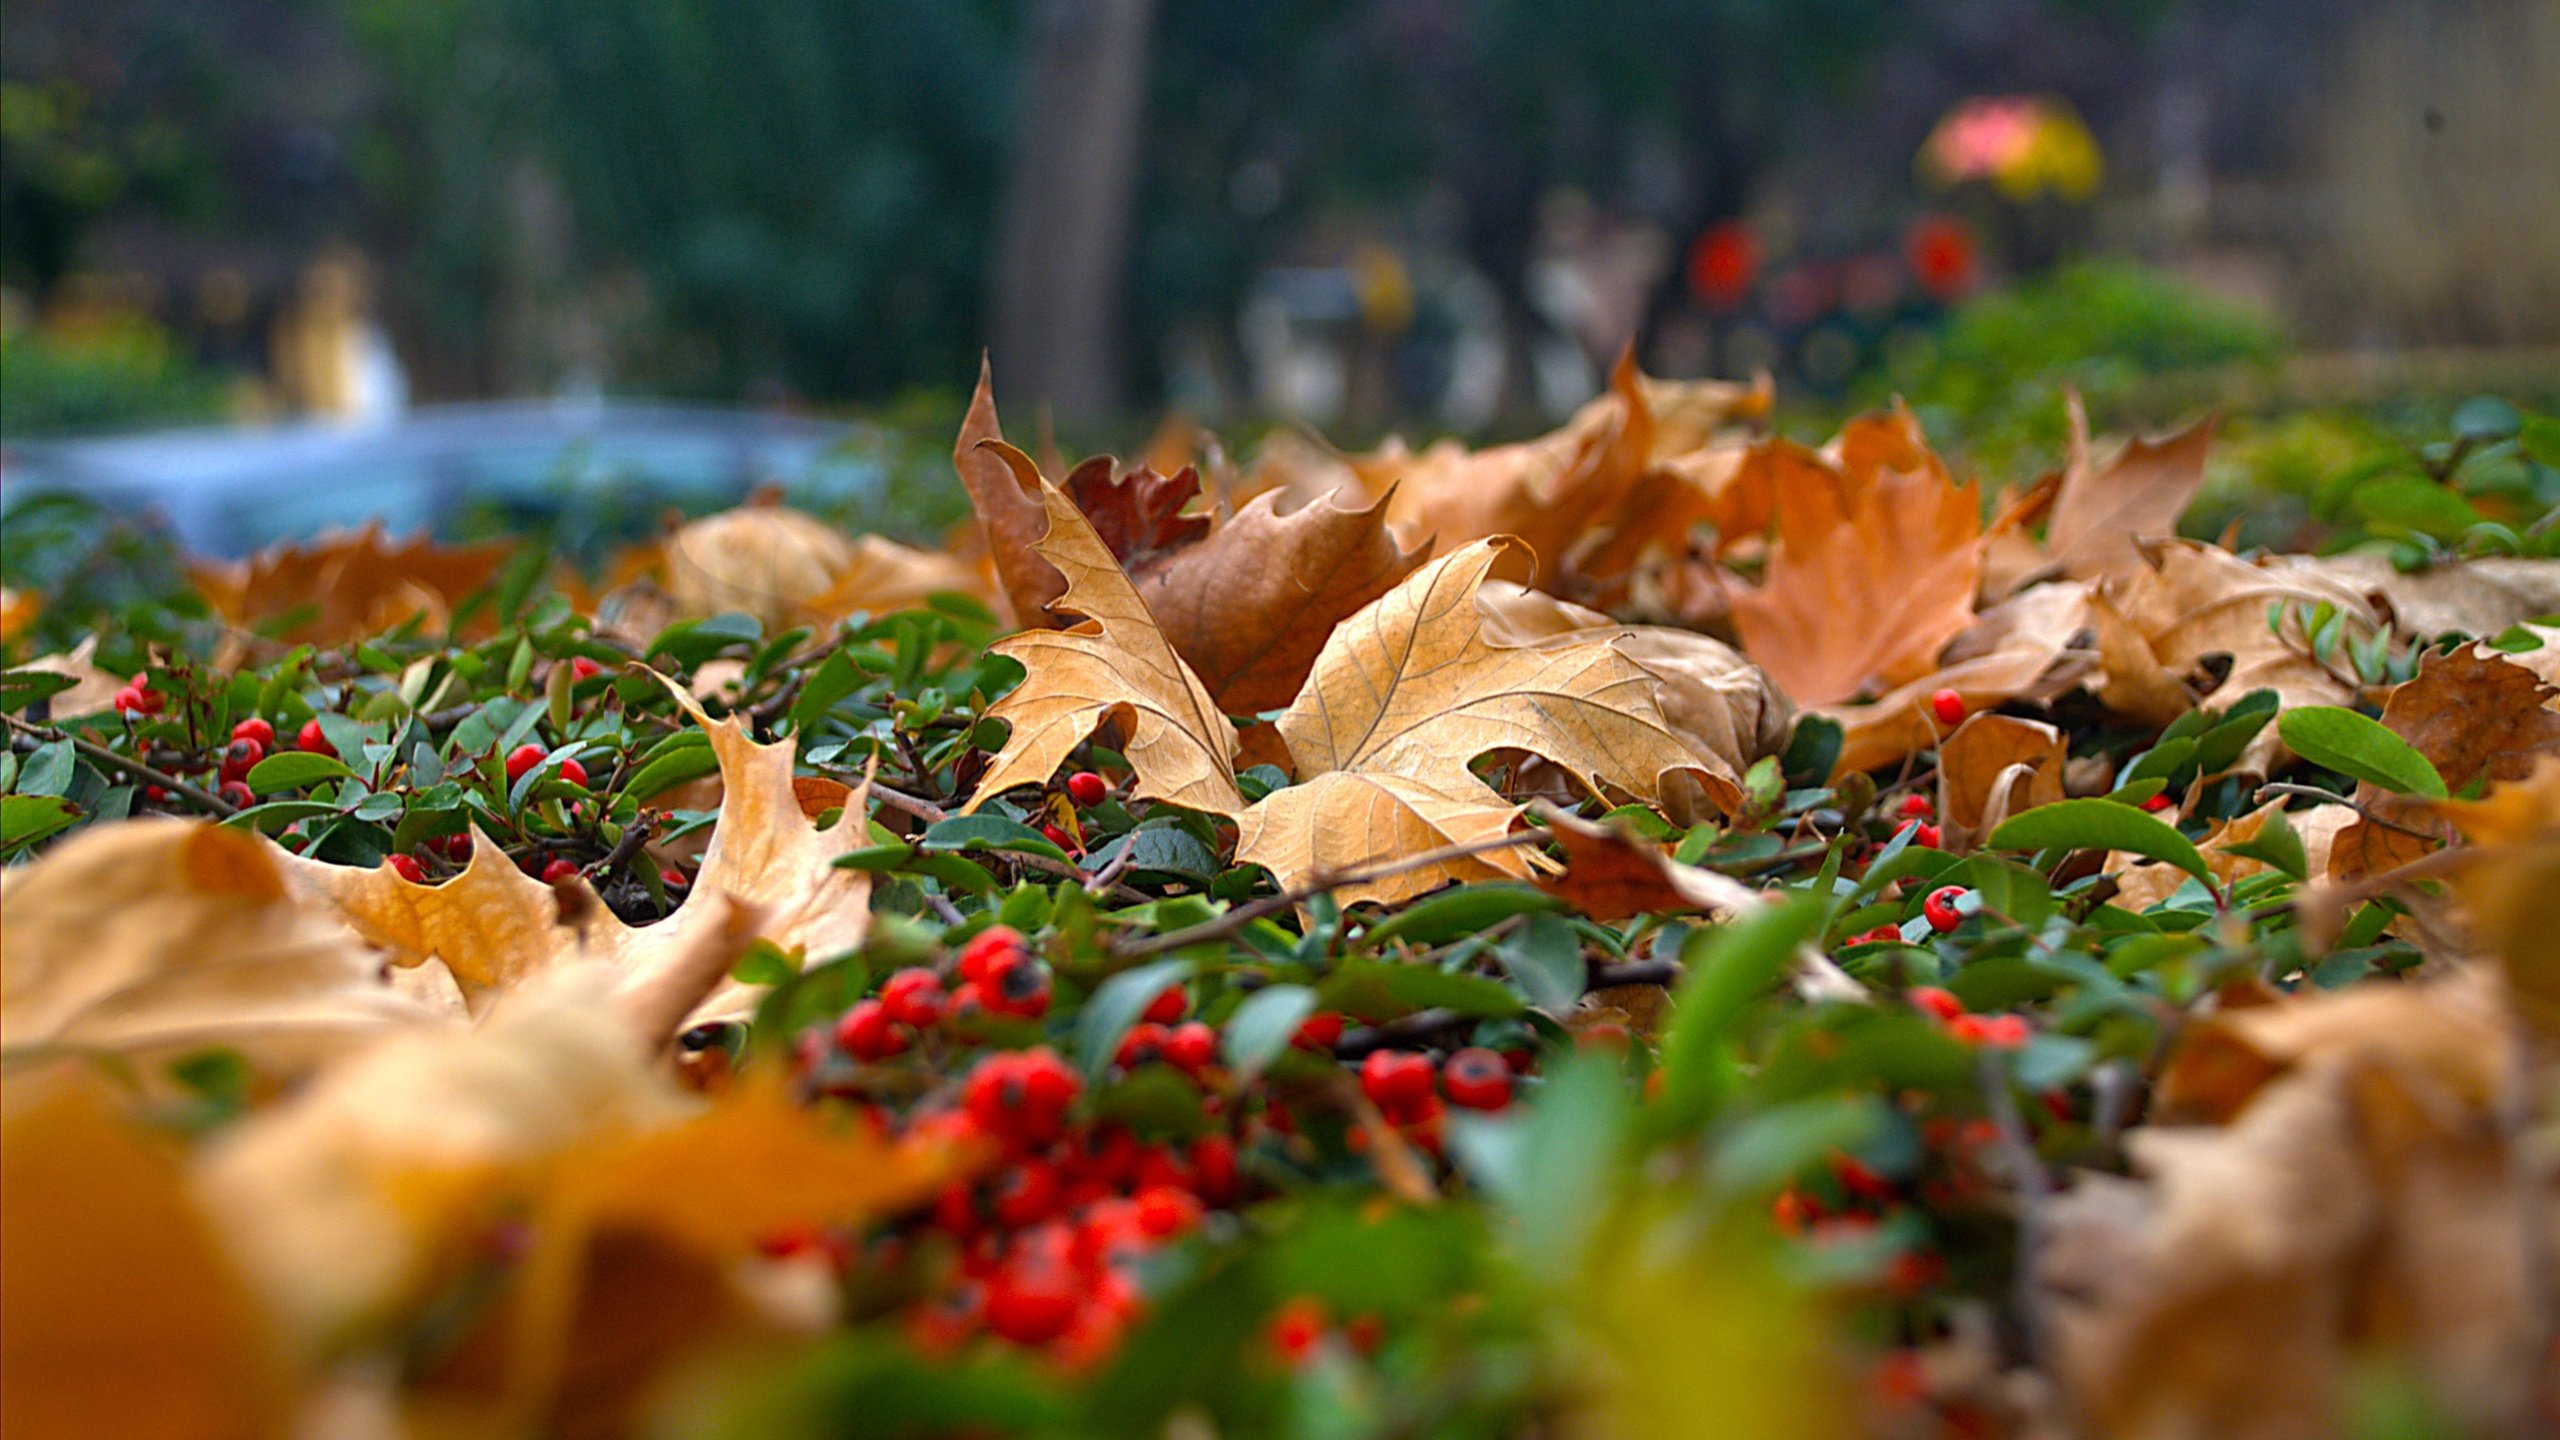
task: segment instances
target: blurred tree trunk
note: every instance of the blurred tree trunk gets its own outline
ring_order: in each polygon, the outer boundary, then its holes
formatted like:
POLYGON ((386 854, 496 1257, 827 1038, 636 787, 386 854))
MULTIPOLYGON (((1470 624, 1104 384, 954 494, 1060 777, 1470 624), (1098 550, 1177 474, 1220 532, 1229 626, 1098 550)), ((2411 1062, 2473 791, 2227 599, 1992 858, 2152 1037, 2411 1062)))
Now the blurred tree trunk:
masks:
POLYGON ((1039 0, 1032 22, 1015 148, 1001 215, 994 290, 994 378, 1006 406, 1045 402, 1069 423, 1107 418, 1121 407, 1118 328, 1135 187, 1153 0, 1039 0))

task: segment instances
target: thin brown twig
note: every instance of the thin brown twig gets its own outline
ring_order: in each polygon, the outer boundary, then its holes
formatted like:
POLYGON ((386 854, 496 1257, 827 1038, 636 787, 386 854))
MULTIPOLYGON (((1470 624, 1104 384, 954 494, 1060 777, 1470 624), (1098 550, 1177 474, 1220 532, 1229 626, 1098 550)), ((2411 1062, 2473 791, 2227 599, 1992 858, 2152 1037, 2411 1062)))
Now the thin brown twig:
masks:
POLYGON ((2381 815, 2352 798, 2313 786, 2282 782, 2269 782, 2259 787, 2255 797, 2261 801, 2270 796, 2304 798, 2343 805, 2352 810, 2368 822, 2428 842, 2440 842, 2444 837, 2412 828, 2381 815))
POLYGON ((162 787, 208 809, 225 819, 237 814, 240 808, 197 786, 78 734, 48 727, 34 725, 12 716, 0 715, 0 719, 13 728, 44 741, 68 741, 78 753, 100 764, 110 766, 145 782, 162 787))

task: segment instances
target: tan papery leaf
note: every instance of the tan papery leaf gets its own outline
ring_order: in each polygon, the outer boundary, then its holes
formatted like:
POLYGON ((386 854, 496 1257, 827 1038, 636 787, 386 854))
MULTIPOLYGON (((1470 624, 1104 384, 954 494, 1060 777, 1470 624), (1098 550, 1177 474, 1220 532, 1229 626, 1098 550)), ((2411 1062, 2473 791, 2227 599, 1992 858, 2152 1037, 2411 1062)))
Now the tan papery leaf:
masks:
POLYGON ((489 583, 515 548, 511 540, 448 548, 423 535, 399 543, 386 542, 378 522, 358 530, 327 533, 305 544, 280 544, 238 562, 198 562, 189 566, 195 582, 217 615, 245 630, 289 614, 301 615, 275 636, 285 642, 333 645, 367 637, 424 615, 432 632, 445 629, 455 606, 489 583))
POLYGON ((987 713, 1012 724, 1011 734, 982 779, 969 809, 1016 785, 1046 783, 1071 750, 1110 718, 1125 722, 1129 737, 1119 746, 1137 778, 1136 796, 1230 816, 1245 809, 1233 772, 1237 733, 1204 684, 1176 652, 1133 584, 1071 499, 1042 477, 1028 455, 996 441, 989 448, 1023 495, 1037 498, 1048 509, 1049 527, 1033 546, 1040 559, 1068 578, 1055 610, 1085 617, 1070 630, 1018 632, 992 648, 1023 663, 1027 677, 987 713))

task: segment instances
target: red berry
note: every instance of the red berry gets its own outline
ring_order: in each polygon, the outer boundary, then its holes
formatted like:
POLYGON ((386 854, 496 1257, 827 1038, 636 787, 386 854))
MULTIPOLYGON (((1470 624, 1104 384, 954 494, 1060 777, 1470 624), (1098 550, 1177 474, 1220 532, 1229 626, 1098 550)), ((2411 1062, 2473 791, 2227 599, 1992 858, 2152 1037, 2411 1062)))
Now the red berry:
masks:
POLYGON ((1371 1052, 1361 1067, 1360 1080, 1364 1094, 1383 1111, 1394 1113, 1403 1111, 1431 1097, 1433 1089, 1433 1072, 1430 1062, 1419 1054, 1389 1050, 1371 1052))
POLYGON ((1944 886, 1930 892, 1923 904, 1923 914, 1932 928, 1939 933, 1951 932, 1961 923, 1963 916, 1955 903, 1968 893, 1963 886, 1944 886))
POLYGON ((337 758, 338 753, 323 731, 318 720, 314 719, 305 722, 298 732, 295 745, 299 751, 337 758))
POLYGON ((1985 1018, 1980 1043, 1999 1049, 2015 1049, 2025 1046, 2031 1037, 2030 1028, 2023 1017, 2015 1014, 2002 1014, 1985 1018))
POLYGON ((1318 1051, 1330 1051, 1341 1039, 1345 1025, 1344 1016, 1335 1012, 1314 1012, 1302 1021, 1293 1038, 1293 1044, 1299 1048, 1318 1051))
POLYGON ((546 752, 539 745, 525 744, 519 746, 505 758, 505 772, 511 784, 539 765, 546 757, 546 752))
POLYGON ((546 884, 554 884, 577 877, 581 872, 581 867, 566 858, 553 858, 545 864, 538 877, 546 884))
POLYGON ((124 716, 133 717, 148 713, 144 698, 146 693, 130 685, 119 689, 112 698, 112 705, 115 711, 124 716))
POLYGON ((1941 726, 1951 729, 1962 723, 1967 714, 1966 702, 1960 694, 1952 689, 1943 688, 1934 692, 1929 698, 1928 702, 1931 713, 1941 726))
POLYGON ((1185 1232, 1199 1221, 1202 1211, 1200 1200, 1187 1190, 1167 1186, 1155 1186, 1144 1190, 1135 1197, 1136 1221, 1145 1234, 1156 1239, 1165 1239, 1185 1232))
POLYGON ((996 1055, 981 1062, 964 1086, 963 1101, 969 1115, 992 1134, 1021 1143, 1045 1143, 1061 1133, 1065 1114, 1081 1089, 1076 1072, 1045 1046, 1033 1050, 996 1055))
POLYGON ((1009 1168, 997 1179, 991 1198, 992 1213, 1003 1225, 1017 1229, 1038 1223, 1056 1213, 1059 1207, 1061 1188, 1058 1167, 1039 1160, 1026 1160, 1009 1168))
POLYGON ((1217 1044, 1217 1031, 1205 1023, 1192 1021, 1174 1027, 1161 1043, 1161 1055, 1166 1062, 1188 1073, 1195 1074, 1207 1068, 1214 1061, 1217 1044))
POLYGON ((996 1335, 1019 1344, 1038 1344, 1062 1334, 1076 1317, 1085 1287, 1073 1266, 1064 1259, 1043 1254, 1021 1254, 995 1272, 988 1284, 985 1303, 986 1326, 996 1335))
POLYGON ((558 769, 560 777, 582 788, 588 784, 588 772, 576 758, 570 758, 562 761, 558 769))
POLYGON ((945 1018, 964 1021, 983 1015, 986 1011, 983 991, 975 981, 964 983, 950 991, 944 1011, 945 1018))
POLYGON ((1169 987, 1153 998, 1143 1013, 1142 1018, 1161 1025, 1170 1025, 1182 1019, 1187 1010, 1187 997, 1179 984, 1169 987))
POLYGON ((906 1034, 891 1020, 878 1001, 866 1000, 856 1004, 840 1018, 835 1028, 835 1040, 848 1053, 865 1062, 884 1060, 903 1052, 907 1046, 906 1034))
POLYGON ((236 808, 247 808, 257 803, 257 796, 242 780, 224 780, 219 786, 216 793, 220 799, 236 808))
POLYGON ((1814 1222, 1822 1218, 1824 1212, 1819 1200, 1791 1186, 1774 1197, 1771 1203, 1772 1218, 1782 1231, 1792 1234, 1801 1234, 1814 1222))
POLYGON ((1925 794, 1914 792, 1904 796, 1898 808, 1898 815, 1905 819, 1925 819, 1934 814, 1934 802, 1925 794))
POLYGON ((1025 949, 1023 937, 1015 928, 1004 925, 994 925, 972 937, 963 948, 959 957, 959 968, 964 980, 984 985, 994 964, 999 958, 1020 953, 1025 949))
POLYGON ((1123 1037, 1115 1056, 1115 1063, 1124 1068, 1134 1068, 1160 1058, 1168 1032, 1163 1025, 1142 1021, 1132 1026, 1123 1037))
POLYGON ((232 728, 231 737, 234 741, 243 740, 254 741, 266 750, 272 750, 276 742, 276 735, 272 724, 265 719, 253 716, 239 721, 232 728))
POLYGON ((1070 855, 1079 854, 1081 848, 1070 834, 1056 824, 1044 822, 1040 828, 1042 834, 1049 842, 1070 855))
POLYGON ((583 656, 571 657, 570 667, 574 682, 582 682, 602 674, 602 666, 593 659, 583 656))
POLYGON ((398 853, 388 857, 386 863, 390 869, 402 879, 413 884, 422 884, 426 882, 426 874, 420 861, 410 854, 398 853))
POLYGON ((1191 1149, 1193 1188, 1204 1200, 1214 1204, 1228 1204, 1236 1195, 1239 1181, 1236 1143, 1227 1136, 1212 1134, 1196 1140, 1191 1149))
POLYGON ((1896 925, 1884 924, 1848 938, 1847 944, 1887 943, 1900 941, 1900 930, 1896 925))
POLYGON ((1037 1018, 1048 1011, 1052 994, 1049 968, 1045 963, 1026 954, 1016 952, 992 965, 980 986, 985 1007, 991 1012, 1025 1018, 1037 1018))
POLYGON ((1915 829, 1912 843, 1920 848, 1937 849, 1943 848, 1941 827, 1932 823, 1921 823, 1915 829))
POLYGON ((1300 1296, 1285 1301, 1273 1314, 1266 1327, 1266 1340, 1275 1354, 1286 1364, 1295 1366, 1305 1361, 1322 1341, 1326 1325, 1326 1312, 1321 1301, 1311 1296, 1300 1296))
POLYGON ((897 1023, 920 1028, 929 1026, 940 1020, 947 1000, 938 974, 921 966, 895 971, 884 984, 879 999, 884 1011, 897 1023))
POLYGON ((1088 807, 1101 803, 1107 796, 1109 791, 1108 782, 1099 774, 1089 771, 1079 771, 1070 776, 1066 783, 1066 789, 1071 799, 1079 806, 1088 807))
POLYGON ((2165 790, 2153 795, 2141 803, 2145 811, 2156 813, 2169 809, 2173 802, 2165 790))
POLYGON ((1935 985, 1910 988, 1906 997, 1915 1007, 1943 1022, 1950 1022, 1966 1013, 1963 1003, 1949 991, 1935 985))
POLYGON ((227 781, 244 780, 248 772, 266 756, 265 747, 258 741, 249 737, 232 740, 224 751, 220 768, 220 779, 227 781))
POLYGON ((1512 1097, 1512 1078, 1510 1068, 1501 1055, 1487 1048, 1467 1047, 1452 1054, 1442 1063, 1441 1086, 1450 1103, 1468 1109, 1491 1111, 1506 1108, 1512 1097))
POLYGON ((1990 1026, 1985 1017, 1965 1013, 1947 1021, 1947 1033, 1958 1041, 1968 1045, 1981 1045, 1989 1042, 1990 1026))

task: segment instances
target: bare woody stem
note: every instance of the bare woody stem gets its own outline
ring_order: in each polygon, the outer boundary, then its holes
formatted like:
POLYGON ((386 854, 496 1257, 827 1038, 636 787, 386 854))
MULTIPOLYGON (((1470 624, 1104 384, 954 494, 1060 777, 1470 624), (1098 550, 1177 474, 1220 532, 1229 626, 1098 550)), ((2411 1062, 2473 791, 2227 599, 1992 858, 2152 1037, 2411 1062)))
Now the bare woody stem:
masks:
POLYGON ((224 818, 238 814, 240 809, 212 793, 137 759, 127 756, 78 734, 28 723, 13 716, 0 715, 10 728, 43 741, 68 741, 78 753, 94 762, 180 795, 224 818))

